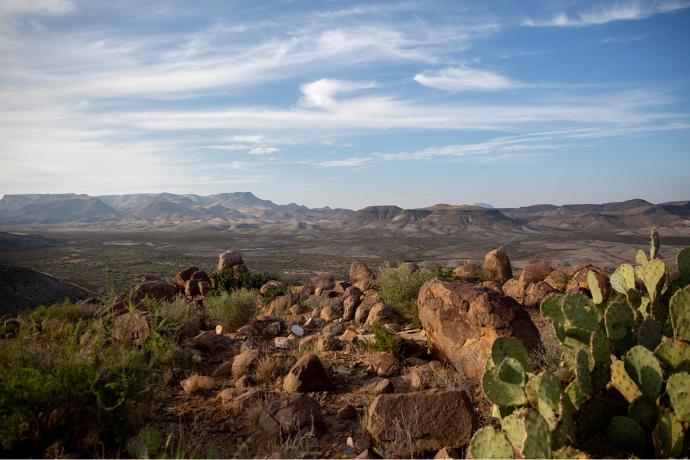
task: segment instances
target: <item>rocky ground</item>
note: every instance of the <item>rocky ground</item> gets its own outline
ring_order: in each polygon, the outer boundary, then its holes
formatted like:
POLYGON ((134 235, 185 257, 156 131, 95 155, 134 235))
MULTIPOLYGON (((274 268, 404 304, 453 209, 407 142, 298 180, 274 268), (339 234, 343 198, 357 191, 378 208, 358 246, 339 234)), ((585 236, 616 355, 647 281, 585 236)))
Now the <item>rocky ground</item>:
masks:
MULTIPOLYGON (((483 266, 464 264, 445 279, 433 278, 422 285, 418 298, 420 328, 411 328, 397 310, 383 301, 373 272, 363 263, 352 262, 347 281, 321 275, 304 284, 292 285, 276 280, 265 283, 260 293, 278 292, 251 322, 234 330, 224 330, 221 325, 208 324, 196 335, 185 340, 182 346, 192 352, 194 365, 159 384, 160 402, 151 425, 179 450, 223 457, 407 457, 412 456, 461 457, 475 429, 490 422, 490 406, 478 388, 494 339, 506 335, 519 338, 545 367, 558 361, 559 346, 551 328, 538 311, 539 301, 553 292, 587 290, 586 273, 592 270, 603 279, 609 275, 593 266, 578 266, 556 270, 544 263, 530 264, 514 279, 508 256, 499 249, 487 253, 483 266)), ((125 312, 124 302, 139 303, 146 297, 169 298, 183 291, 189 303, 202 306, 214 280, 194 266, 178 273, 175 280, 151 276, 115 301, 114 309, 121 308, 119 339, 147 340, 148 329, 145 314, 125 312)), ((240 253, 228 251, 220 256, 218 270, 247 273, 240 253)), ((412 263, 396 268, 411 273, 421 269, 412 263)))

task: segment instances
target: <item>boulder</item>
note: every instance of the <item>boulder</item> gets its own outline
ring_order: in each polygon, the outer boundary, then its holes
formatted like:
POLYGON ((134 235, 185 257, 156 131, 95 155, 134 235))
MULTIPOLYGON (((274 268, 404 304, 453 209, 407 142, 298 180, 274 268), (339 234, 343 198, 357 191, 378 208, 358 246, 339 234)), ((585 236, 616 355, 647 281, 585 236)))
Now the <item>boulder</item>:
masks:
POLYGON ((512 268, 507 254, 499 248, 498 248, 486 253, 484 260, 484 269, 488 277, 501 284, 505 283, 507 280, 512 278, 512 268))
POLYGON ((337 411, 336 415, 339 420, 349 420, 353 419, 357 416, 357 412, 355 407, 351 404, 347 404, 341 408, 337 411))
POLYGON ((182 343, 185 348, 197 349, 202 352, 210 354, 217 354, 227 352, 233 352, 236 347, 235 342, 229 338, 221 334, 216 334, 215 331, 204 331, 182 343))
POLYGON ((453 277, 460 280, 472 282, 477 282, 481 281, 484 277, 484 273, 482 267, 476 264, 472 263, 465 263, 464 265, 456 267, 453 271, 453 277))
POLYGON ((565 292, 570 276, 562 270, 555 270, 550 273, 544 278, 544 282, 550 285, 553 290, 561 293, 565 292))
POLYGON ((199 281, 197 287, 198 285, 199 294, 203 296, 208 296, 210 293, 212 289, 212 284, 211 282, 203 281, 199 281))
POLYGON ((337 338, 330 335, 326 335, 320 334, 316 343, 316 347, 317 351, 321 352, 332 351, 338 350, 342 348, 342 342, 337 338))
POLYGON ((351 295, 344 298, 343 303, 343 320, 350 321, 354 319, 357 308, 361 301, 359 296, 351 295))
POLYGON ((259 426, 268 434, 272 436, 277 436, 281 434, 287 435, 297 433, 301 428, 314 426, 321 421, 321 408, 318 402, 309 396, 304 394, 293 394, 283 399, 270 403, 261 413, 259 417, 259 426))
POLYGON ((404 320, 398 312, 387 304, 381 302, 374 305, 369 312, 365 324, 366 326, 371 328, 376 324, 399 323, 404 322, 404 320))
POLYGON ((502 336, 512 336, 522 341, 528 349, 535 349, 540 345, 539 332, 522 306, 513 299, 501 295, 491 290, 460 281, 449 282, 433 279, 426 282, 420 290, 418 299, 420 320, 427 336, 430 350, 443 361, 447 362, 473 380, 480 382, 495 339, 502 336))
POLYGON ((244 265, 244 262, 240 251, 233 250, 229 250, 219 255, 217 271, 221 271, 227 268, 244 265))
POLYGON ((527 286, 522 302, 525 307, 534 308, 538 308, 543 300, 555 291, 549 284, 544 281, 539 281, 541 282, 533 283, 527 286))
POLYGON ((370 363, 370 371, 380 377, 391 377, 399 374, 401 370, 400 363, 393 353, 385 352, 377 352, 372 356, 370 363))
POLYGON ((520 290, 522 295, 524 296, 525 289, 531 284, 542 281, 554 270, 551 266, 545 263, 532 263, 524 266, 522 271, 518 280, 520 290))
POLYGON ((275 280, 270 280, 262 285, 259 291, 261 295, 262 294, 266 294, 271 291, 276 290, 286 289, 287 285, 283 281, 275 280))
POLYGON ((581 292, 579 291, 589 292, 589 285, 587 280, 588 272, 592 271, 597 280, 602 292, 603 297, 606 298, 609 290, 609 276, 600 268, 593 266, 584 266, 575 272, 568 282, 566 288, 566 292, 581 292))
POLYGON ((249 372, 252 367, 257 361, 259 355, 258 351, 252 350, 246 350, 236 356, 233 361, 232 366, 231 372, 233 379, 237 380, 249 372))
POLYGON ((343 309, 342 305, 328 305, 322 308, 319 314, 320 318, 327 322, 330 322, 340 318, 343 316, 343 309))
POLYGON ((215 386, 215 381, 212 377, 197 375, 193 375, 188 378, 180 382, 184 392, 188 394, 194 393, 200 390, 212 390, 215 386))
POLYGON ((358 298, 360 300, 363 295, 363 291, 358 288, 354 286, 350 286, 343 292, 343 296, 345 297, 350 296, 354 296, 358 298))
POLYGON ((149 321, 145 314, 134 313, 125 313, 115 318, 111 334, 114 339, 120 341, 133 341, 144 342, 149 339, 151 330, 149 321))
POLYGON ((199 271, 199 268, 195 266, 192 266, 176 274, 175 278, 175 282, 179 289, 185 289, 186 283, 190 280, 192 276, 195 272, 199 271))
POLYGON ((410 372, 411 386, 416 390, 424 390, 436 387, 437 381, 437 377, 442 369, 442 364, 436 360, 428 363, 410 368, 410 372))
POLYGON ((381 299, 379 293, 375 291, 368 291, 357 308, 355 313, 354 320, 356 323, 361 324, 366 323, 369 313, 373 306, 381 302, 381 299))
POLYGON ((300 358, 290 370, 284 380, 283 385, 283 390, 288 393, 318 391, 326 391, 331 389, 331 382, 319 358, 313 354, 305 354, 300 358))
POLYGON ((517 279, 511 278, 504 283, 501 289, 504 295, 510 297, 516 301, 521 303, 523 298, 523 294, 520 289, 519 283, 517 279))
POLYGON ((445 447, 459 448, 467 445, 477 427, 477 419, 470 400, 463 390, 448 390, 432 389, 418 392, 395 394, 386 394, 377 396, 369 407, 366 423, 366 428, 378 446, 388 454, 397 457, 407 456, 428 451, 436 451, 445 447))
POLYGON ((394 393, 394 387, 391 381, 386 378, 375 377, 367 382, 361 389, 362 392, 372 395, 376 396, 382 394, 394 393))
POLYGON ((130 294, 130 304, 139 307, 141 307, 145 298, 149 298, 162 301, 172 301, 177 293, 177 287, 174 285, 163 279, 150 279, 142 282, 133 288, 130 294))
POLYGON ((268 315, 276 317, 281 316, 288 312, 293 303, 290 295, 280 295, 273 298, 265 312, 268 315))
POLYGON ((351 287, 351 283, 344 281, 337 281, 335 284, 334 291, 340 295, 344 294, 347 289, 351 287))
POLYGON ((363 291, 365 291, 371 288, 375 287, 374 274, 365 263, 355 261, 351 263, 349 270, 349 277, 351 285, 356 287, 363 291))

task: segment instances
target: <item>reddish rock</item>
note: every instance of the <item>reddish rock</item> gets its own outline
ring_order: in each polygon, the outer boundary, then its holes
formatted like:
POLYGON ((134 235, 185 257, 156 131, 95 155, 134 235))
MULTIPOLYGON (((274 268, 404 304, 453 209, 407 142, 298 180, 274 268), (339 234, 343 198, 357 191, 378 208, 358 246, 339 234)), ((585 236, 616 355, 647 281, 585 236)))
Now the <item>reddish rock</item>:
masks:
POLYGON ((531 284, 526 288, 523 300, 523 306, 530 308, 538 308, 543 300, 554 292, 554 290, 549 284, 544 281, 542 281, 535 283, 531 284))
POLYGON ((338 412, 336 414, 339 420, 349 420, 353 419, 357 416, 357 412, 355 407, 353 405, 349 404, 336 411, 338 412))
POLYGON ((259 424, 267 434, 274 436, 281 434, 294 434, 302 428, 314 426, 321 421, 321 408, 318 402, 309 396, 304 394, 295 394, 269 404, 267 408, 262 412, 259 418, 259 424))
POLYGON ((540 344, 539 333, 522 306, 511 298, 502 296, 491 290, 460 281, 448 282, 434 279, 426 282, 421 288, 418 299, 420 320, 427 336, 430 350, 442 360, 448 362, 468 377, 477 381, 481 380, 495 339, 502 336, 511 336, 520 339, 528 349, 535 349, 540 344))
POLYGON ((221 271, 227 268, 244 265, 243 259, 240 251, 233 250, 229 250, 219 255, 219 258, 217 267, 217 271, 221 271))
POLYGON ((284 380, 283 385, 283 390, 288 393, 318 391, 326 391, 331 389, 331 382, 319 358, 313 354, 306 354, 300 358, 290 370, 284 380))
POLYGON ((504 283, 502 287, 503 294, 515 300, 516 301, 521 303, 523 298, 523 294, 520 290, 519 283, 517 279, 511 278, 504 283))
POLYGON ((378 446, 383 447, 386 452, 397 456, 401 456, 438 450, 446 447, 459 448, 467 445, 477 427, 477 419, 470 400, 463 390, 445 390, 434 389, 409 393, 378 395, 369 407, 366 428, 378 446), (400 442, 401 430, 406 438, 405 443, 400 442))
POLYGON ((508 279, 512 278, 512 268, 507 254, 499 248, 498 248, 486 253, 484 260, 484 269, 489 277, 498 283, 501 284, 505 283, 508 279))
POLYGON ((176 284, 179 289, 185 289, 186 283, 190 280, 192 276, 195 272, 199 271, 199 268, 195 266, 192 266, 176 274, 175 279, 176 284))
POLYGON ((484 273, 482 267, 476 264, 472 263, 466 263, 463 265, 459 266, 453 270, 453 277, 456 279, 471 282, 477 282, 481 281, 484 277, 484 273))
POLYGON ((380 302, 373 306, 370 311, 365 322, 365 325, 370 328, 377 324, 381 324, 394 323, 399 324, 404 322, 404 320, 396 310, 384 303, 380 302))
POLYGON ((565 291, 568 282, 571 276, 566 273, 562 270, 554 270, 545 277, 543 281, 551 286, 553 290, 561 293, 565 291))
POLYGON ((542 281, 554 270, 551 266, 545 263, 533 263, 525 266, 522 271, 518 280, 520 289, 523 296, 526 288, 531 284, 542 281))
POLYGON ((401 369, 399 361, 392 353, 386 352, 377 352, 371 360, 370 367, 372 372, 381 377, 391 377, 400 373, 401 369))
POLYGON ((597 280, 604 299, 607 297, 609 290, 609 276, 601 269, 591 265, 589 266, 585 266, 576 271, 570 279, 566 287, 566 292, 575 292, 584 291, 589 292, 589 284, 587 278, 589 271, 592 271, 597 280))
POLYGON ((236 346, 234 341, 223 335, 217 334, 213 331, 204 331, 193 337, 187 340, 183 343, 183 347, 196 349, 205 353, 212 354, 216 354, 235 351, 236 346))
POLYGON ((160 278, 158 279, 150 279, 142 282, 133 288, 130 294, 130 303, 135 306, 141 307, 145 298, 150 298, 155 300, 168 301, 172 301, 177 293, 176 286, 160 278))
POLYGON ((362 291, 365 291, 374 287, 375 287, 374 274, 365 263, 355 261, 350 265, 349 272, 349 277, 351 285, 356 287, 362 291))

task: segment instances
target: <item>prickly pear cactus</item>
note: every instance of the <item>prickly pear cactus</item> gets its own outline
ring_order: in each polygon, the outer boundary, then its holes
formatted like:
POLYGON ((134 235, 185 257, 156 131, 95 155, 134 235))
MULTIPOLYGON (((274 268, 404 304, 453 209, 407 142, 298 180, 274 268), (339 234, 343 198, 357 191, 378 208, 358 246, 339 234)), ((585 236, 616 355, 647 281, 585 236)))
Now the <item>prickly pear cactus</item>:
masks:
POLYGON ((677 264, 681 280, 685 284, 690 284, 690 248, 684 248, 677 254, 677 264))
POLYGON ((673 412, 668 410, 663 409, 653 433, 652 437, 656 453, 661 458, 679 458, 683 453, 683 448, 685 440, 684 428, 682 424, 677 418, 673 412))
POLYGON ((613 289, 622 294, 626 294, 631 290, 635 289, 635 271, 632 265, 628 264, 623 264, 617 268, 610 278, 610 282, 613 289))
POLYGON ((610 420, 607 433, 609 439, 616 447, 637 453, 641 453, 645 448, 645 441, 646 437, 644 431, 640 425, 632 419, 626 416, 615 416, 610 420))
POLYGON ((503 432, 496 430, 490 426, 486 426, 476 431, 473 436, 468 447, 469 458, 476 459, 514 459, 514 454, 513 449, 511 445, 503 432))
POLYGON ((551 458, 551 432, 546 421, 539 413, 530 408, 515 412, 502 420, 502 425, 503 429, 510 443, 521 458, 551 458))
POLYGON ((671 299, 669 307, 670 316, 674 337, 680 339, 687 341, 690 341, 690 286, 688 286, 683 289, 676 292, 671 299))
POLYGON ((668 394, 674 411, 678 419, 682 422, 690 422, 690 373, 686 372, 680 372, 672 375, 668 380, 666 390, 668 394))
POLYGON ((655 354, 662 364, 667 374, 680 371, 686 371, 690 372, 690 344, 681 340, 663 340, 655 350, 655 354))
POLYGON ((611 365, 611 383, 625 398, 630 403, 631 403, 641 396, 642 392, 633 379, 629 375, 625 369, 625 363, 620 360, 616 360, 611 365))
POLYGON ((660 246, 660 238, 658 232, 655 227, 651 232, 650 239, 650 259, 654 259, 658 257, 658 253, 660 246))
POLYGON ((505 336, 496 339, 492 347, 492 353, 490 362, 494 364, 502 362, 507 357, 513 358, 519 361, 525 371, 531 371, 531 362, 527 351, 523 344, 517 339, 513 337, 505 336))
POLYGON ((652 351, 641 345, 636 345, 630 349, 625 356, 624 365, 625 370, 645 396, 651 400, 655 400, 661 390, 663 382, 663 373, 659 362, 652 351))
POLYGON ((593 271, 589 270, 587 274, 588 287, 589 287, 592 297, 592 301, 596 304, 601 304, 603 301, 603 297, 601 288, 597 279, 593 271))
POLYGON ((482 383, 483 390, 491 402, 500 406, 519 406, 527 403, 527 400, 524 388, 526 381, 526 375, 522 366, 519 361, 513 358, 507 357, 497 365, 485 372, 482 383))

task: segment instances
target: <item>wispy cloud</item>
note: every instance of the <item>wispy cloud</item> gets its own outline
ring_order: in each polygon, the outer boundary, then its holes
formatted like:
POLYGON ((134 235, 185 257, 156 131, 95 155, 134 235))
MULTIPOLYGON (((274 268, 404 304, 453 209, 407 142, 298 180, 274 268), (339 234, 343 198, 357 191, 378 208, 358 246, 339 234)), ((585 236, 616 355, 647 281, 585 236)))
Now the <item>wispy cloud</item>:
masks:
POLYGON ((361 167, 372 161, 372 158, 364 157, 353 157, 348 159, 324 161, 317 163, 316 166, 322 168, 354 168, 361 167))
POLYGON ((426 86, 449 91, 491 91, 513 89, 526 86, 525 85, 499 74, 490 71, 466 67, 449 67, 434 71, 426 71, 415 75, 414 80, 420 84, 426 86))
POLYGON ((685 0, 647 1, 633 0, 635 1, 618 1, 601 5, 592 9, 572 14, 561 13, 546 19, 526 19, 522 24, 531 27, 584 27, 604 24, 616 21, 635 20, 644 19, 659 14, 676 11, 690 7, 690 1, 685 0))
POLYGON ((0 4, 0 16, 11 16, 29 14, 66 15, 76 9, 74 3, 69 0, 33 0, 29 1, 23 0, 3 0, 0 4))
POLYGON ((334 106, 336 102, 335 98, 338 94, 350 92, 355 90, 372 88, 376 87, 376 82, 357 82, 329 79, 321 79, 301 86, 301 90, 303 95, 300 101, 301 105, 308 107, 319 107, 326 108, 334 106))

